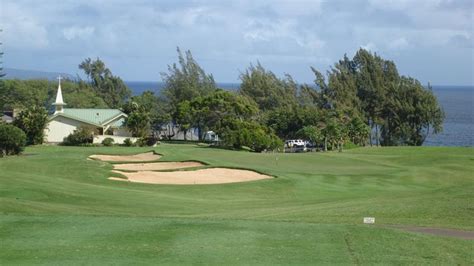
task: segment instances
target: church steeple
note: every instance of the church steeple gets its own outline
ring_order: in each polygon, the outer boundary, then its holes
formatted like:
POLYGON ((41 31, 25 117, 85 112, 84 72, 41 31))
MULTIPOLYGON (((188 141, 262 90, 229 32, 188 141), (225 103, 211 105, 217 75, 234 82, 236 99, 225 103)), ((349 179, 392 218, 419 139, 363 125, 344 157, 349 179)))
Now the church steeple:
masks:
POLYGON ((55 112, 54 114, 58 113, 62 113, 64 111, 62 107, 66 105, 63 100, 61 86, 61 76, 59 76, 58 79, 59 83, 58 84, 58 88, 57 90, 56 101, 51 105, 55 106, 55 112))

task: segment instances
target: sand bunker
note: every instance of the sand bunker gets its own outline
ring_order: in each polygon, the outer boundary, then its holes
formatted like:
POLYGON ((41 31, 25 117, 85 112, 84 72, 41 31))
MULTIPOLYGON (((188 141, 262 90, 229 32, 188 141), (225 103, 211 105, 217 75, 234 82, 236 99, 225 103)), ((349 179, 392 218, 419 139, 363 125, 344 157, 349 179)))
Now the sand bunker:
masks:
POLYGON ((189 161, 191 162, 167 162, 145 163, 138 163, 118 164, 114 164, 114 169, 119 170, 142 171, 168 170, 177 169, 196 167, 199 167, 205 165, 199 162, 195 162, 189 161))
POLYGON ((194 171, 155 172, 147 171, 128 173, 126 172, 112 171, 121 174, 127 177, 127 180, 112 177, 108 179, 114 180, 127 181, 132 182, 154 184, 177 184, 181 185, 194 184, 219 184, 228 183, 243 182, 273 178, 270 176, 261 174, 253 171, 222 168, 211 168, 207 169, 202 169, 194 171))
POLYGON ((138 154, 132 155, 94 155, 88 156, 91 158, 100 160, 104 161, 115 162, 138 162, 153 161, 157 160, 162 156, 152 153, 154 152, 149 152, 147 153, 138 154))

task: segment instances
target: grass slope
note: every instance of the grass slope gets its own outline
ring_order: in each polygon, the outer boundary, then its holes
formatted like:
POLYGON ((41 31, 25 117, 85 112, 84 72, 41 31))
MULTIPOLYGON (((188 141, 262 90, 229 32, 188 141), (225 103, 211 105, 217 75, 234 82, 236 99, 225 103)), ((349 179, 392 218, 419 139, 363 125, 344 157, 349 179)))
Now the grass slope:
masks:
POLYGON ((1 264, 64 264, 68 263, 93 264, 167 263, 174 264, 304 264, 327 263, 357 264, 404 263, 427 264, 472 264, 473 241, 411 233, 385 227, 397 224, 440 227, 473 230, 474 152, 473 148, 435 148, 431 147, 367 148, 350 150, 342 153, 282 154, 260 154, 230 151, 189 145, 164 144, 155 149, 164 156, 163 161, 200 160, 212 166, 243 167, 274 175, 276 179, 234 184, 185 186, 134 184, 107 180, 112 166, 105 162, 85 160, 91 154, 127 154, 149 151, 147 148, 100 147, 65 147, 45 146, 26 149, 29 156, 12 157, 0 159, 0 237, 1 241, 0 260, 1 264), (363 216, 376 216, 377 226, 366 226, 361 224, 363 216))

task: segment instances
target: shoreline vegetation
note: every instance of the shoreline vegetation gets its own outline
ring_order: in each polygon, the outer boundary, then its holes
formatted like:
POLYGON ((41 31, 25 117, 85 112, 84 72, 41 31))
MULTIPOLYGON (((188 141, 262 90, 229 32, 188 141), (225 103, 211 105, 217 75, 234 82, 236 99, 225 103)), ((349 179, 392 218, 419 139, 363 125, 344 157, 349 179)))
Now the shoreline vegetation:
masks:
MULTIPOLYGON (((415 78, 400 75, 394 62, 363 49, 358 50, 352 59, 346 56, 334 64, 326 74, 311 68, 315 78, 313 85, 300 84, 287 74, 281 79, 258 63, 250 65, 240 76, 241 83, 237 91, 220 90, 217 86, 212 75, 205 72, 194 59, 190 51, 183 52, 178 48, 178 62, 168 66, 168 71, 160 74, 164 86, 158 95, 151 91, 146 91, 135 97, 120 77, 114 75, 102 60, 88 58, 78 65, 88 78, 79 81, 66 80, 62 86, 65 101, 69 108, 119 108, 128 115, 125 125, 135 138, 143 139, 142 143, 155 143, 150 138, 172 139, 179 133, 186 137, 190 131, 197 130, 197 138, 202 141, 206 133, 212 131, 219 136, 219 146, 235 149, 246 147, 253 151, 283 150, 283 141, 290 139, 303 139, 321 151, 336 150, 342 151, 345 146, 391 146, 406 145, 421 146, 429 134, 441 132, 444 114, 429 84, 425 87, 415 78), (167 125, 173 125, 171 130, 162 130, 167 125)), ((48 80, 1 80, 0 105, 5 110, 21 110, 20 118, 13 123, 27 134, 28 145, 42 143, 45 116, 54 96, 54 86, 48 80), (40 121, 33 125, 24 121, 40 121)), ((93 129, 81 129, 81 133, 88 134, 88 130, 93 134, 93 129)))

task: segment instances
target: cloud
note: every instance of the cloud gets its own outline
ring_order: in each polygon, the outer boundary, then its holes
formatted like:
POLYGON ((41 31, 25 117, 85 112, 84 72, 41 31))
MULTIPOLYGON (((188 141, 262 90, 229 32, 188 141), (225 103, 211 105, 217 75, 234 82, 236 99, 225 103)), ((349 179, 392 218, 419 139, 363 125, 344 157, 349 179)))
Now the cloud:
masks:
MULTIPOLYGON (((402 65, 413 65, 414 57, 405 55, 421 55, 415 62, 426 62, 426 50, 461 63, 454 65, 445 65, 446 69, 469 67, 472 51, 472 22, 474 10, 471 0, 366 0, 336 1, 314 0, 202 0, 185 1, 119 0, 114 1, 92 0, 37 1, 31 0, 2 0, 0 9, 3 31, 1 36, 9 61, 17 63, 15 67, 24 68, 44 67, 56 71, 76 72, 78 63, 86 57, 101 57, 115 73, 126 79, 156 79, 159 72, 166 71, 166 65, 176 61, 175 46, 191 50, 200 64, 220 81, 232 81, 238 78, 238 69, 243 69, 252 61, 261 60, 267 68, 287 71, 301 81, 309 81, 313 78, 308 66, 314 66, 322 71, 341 58, 346 53, 350 56, 360 47, 372 50, 402 65), (32 52, 42 51, 43 58, 23 56, 32 52)), ((419 69, 430 75, 430 65, 419 65, 419 69)))
POLYGON ((70 40, 68 41, 75 39, 87 39, 91 37, 94 33, 95 32, 95 28, 91 26, 81 27, 77 26, 73 26, 63 29, 63 32, 62 30, 65 39, 70 40))
POLYGON ((156 16, 156 20, 160 25, 168 27, 193 27, 198 25, 212 22, 213 15, 211 9, 204 7, 193 7, 188 9, 176 10, 155 10, 154 15, 156 16))
POLYGON ((13 47, 31 49, 39 49, 46 48, 49 44, 48 32, 44 24, 41 23, 37 18, 34 13, 30 13, 28 9, 24 10, 19 6, 8 2, 6 3, 2 3, 2 23, 4 43, 6 47, 13 47))
POLYGON ((290 21, 284 20, 272 20, 259 18, 255 19, 252 18, 247 20, 246 30, 243 35, 244 39, 250 42, 266 41, 270 41, 277 38, 291 38, 292 32, 292 28, 294 27, 294 23, 290 21))
POLYGON ((376 46, 373 42, 369 42, 363 45, 360 45, 360 47, 364 49, 369 51, 376 52, 377 50, 377 44, 376 46))
POLYGON ((473 7, 472 0, 460 0, 456 1, 448 0, 368 0, 368 6, 373 14, 383 12, 387 15, 394 15, 407 16, 405 17, 411 21, 410 25, 406 25, 413 29, 445 29, 458 30, 461 28, 472 29, 473 17, 473 7))
POLYGON ((320 15, 322 11, 322 0, 305 0, 283 1, 268 1, 270 7, 275 13, 277 15, 281 17, 290 17, 292 18, 304 16, 311 16, 320 15))
POLYGON ((472 37, 472 35, 468 34, 462 35, 464 34, 457 34, 450 39, 450 41, 455 47, 468 48, 474 48, 474 41, 472 37))
POLYGON ((393 50, 401 50, 405 49, 409 47, 409 44, 406 38, 403 37, 396 39, 388 43, 388 49, 393 50))
POLYGON ((271 19, 253 18, 248 20, 243 37, 246 49, 244 53, 252 56, 252 58, 269 58, 273 60, 280 57, 282 61, 295 60, 310 60, 321 57, 326 42, 318 36, 316 31, 312 31, 308 29, 302 28, 298 21, 291 19, 271 19))
MULTIPOLYGON (((385 10, 403 10, 407 8, 412 4, 417 4, 413 2, 415 1, 409 0, 369 0, 368 3, 370 8, 385 10)), ((418 4, 423 1, 424 0, 418 0, 418 4)))
POLYGON ((326 43, 325 41, 321 39, 313 33, 308 31, 304 31, 294 37, 298 45, 311 51, 314 53, 315 51, 323 49, 326 43))

